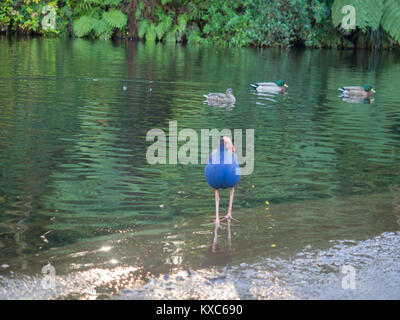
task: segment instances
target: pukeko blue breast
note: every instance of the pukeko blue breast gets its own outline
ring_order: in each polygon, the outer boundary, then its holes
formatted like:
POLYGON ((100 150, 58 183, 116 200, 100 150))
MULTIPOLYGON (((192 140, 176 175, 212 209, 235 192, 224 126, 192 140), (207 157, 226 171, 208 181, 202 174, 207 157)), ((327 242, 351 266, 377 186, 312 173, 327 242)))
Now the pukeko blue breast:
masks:
POLYGON ((240 180, 240 168, 233 150, 229 150, 225 149, 225 142, 221 138, 219 148, 215 149, 210 156, 209 161, 205 169, 205 176, 207 181, 209 185, 215 189, 226 188, 234 187, 240 180))
POLYGON ((235 149, 230 138, 225 136, 221 138, 219 148, 215 149, 210 156, 209 161, 205 169, 205 176, 209 185, 215 189, 216 211, 216 223, 219 224, 219 194, 218 189, 223 188, 231 188, 230 195, 230 201, 228 215, 224 218, 231 219, 232 206, 234 191, 234 186, 240 181, 240 169, 235 152, 234 154, 235 149))

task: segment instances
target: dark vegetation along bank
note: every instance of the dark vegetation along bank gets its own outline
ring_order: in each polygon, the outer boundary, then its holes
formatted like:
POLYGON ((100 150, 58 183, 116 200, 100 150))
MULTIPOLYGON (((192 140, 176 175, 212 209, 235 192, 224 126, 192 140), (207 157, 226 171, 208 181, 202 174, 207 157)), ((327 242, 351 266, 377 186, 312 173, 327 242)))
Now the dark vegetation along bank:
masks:
POLYGON ((120 38, 137 39, 146 41, 181 42, 216 44, 230 46, 267 46, 346 47, 389 48, 400 47, 400 0, 224 0, 196 0, 192 1, 182 0, 71 0, 55 1, 33 0, 0 0, 0 31, 4 33, 17 34, 56 36, 64 35, 100 39, 120 38), (353 6, 355 14, 355 27, 351 29, 343 29, 343 20, 350 12, 343 9, 347 5, 353 6))

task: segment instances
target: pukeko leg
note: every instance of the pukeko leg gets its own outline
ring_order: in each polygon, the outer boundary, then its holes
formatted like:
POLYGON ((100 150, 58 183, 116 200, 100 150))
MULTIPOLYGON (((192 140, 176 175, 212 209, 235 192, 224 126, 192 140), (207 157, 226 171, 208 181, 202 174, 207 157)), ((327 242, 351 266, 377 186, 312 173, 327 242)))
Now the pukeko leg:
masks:
POLYGON ((219 194, 218 189, 215 189, 215 197, 216 213, 216 218, 215 223, 218 228, 220 223, 219 216, 219 194))
POLYGON ((231 251, 231 222, 229 218, 227 221, 228 227, 227 225, 228 229, 228 250, 231 251))
POLYGON ((225 217, 224 219, 228 219, 228 220, 232 219, 239 222, 239 220, 233 218, 232 215, 232 207, 234 195, 234 187, 232 187, 230 191, 230 197, 228 213, 225 217))
POLYGON ((230 191, 230 195, 229 206, 228 211, 227 218, 231 218, 232 214, 232 208, 234 193, 234 187, 232 187, 230 191))

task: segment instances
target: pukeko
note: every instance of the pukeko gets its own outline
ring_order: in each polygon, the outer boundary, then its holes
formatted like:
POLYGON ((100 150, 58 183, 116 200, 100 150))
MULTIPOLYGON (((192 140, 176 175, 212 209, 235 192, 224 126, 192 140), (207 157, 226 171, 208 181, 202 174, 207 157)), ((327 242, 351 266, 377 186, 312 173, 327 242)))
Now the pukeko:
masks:
POLYGON ((212 153, 210 156, 209 161, 205 168, 205 176, 209 185, 215 189, 216 219, 215 223, 219 226, 219 189, 230 188, 230 197, 228 213, 224 219, 232 219, 232 206, 234 194, 234 186, 240 181, 240 168, 235 153, 235 149, 230 138, 224 135, 220 140, 219 145, 212 153))

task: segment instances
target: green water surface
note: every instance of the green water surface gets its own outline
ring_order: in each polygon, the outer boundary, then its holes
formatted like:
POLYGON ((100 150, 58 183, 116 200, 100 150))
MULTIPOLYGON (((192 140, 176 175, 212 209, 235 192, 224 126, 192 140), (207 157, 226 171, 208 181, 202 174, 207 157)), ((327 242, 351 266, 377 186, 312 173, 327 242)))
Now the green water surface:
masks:
MULTIPOLYGON (((400 57, 397 53, 382 52, 322 50, 234 49, 144 43, 53 39, 16 39, 0 38, 0 256, 1 274, 12 279, 18 275, 35 276, 46 263, 51 262, 59 274, 68 275, 81 270, 127 268, 134 273, 140 269, 140 276, 130 275, 130 281, 102 290, 112 296, 131 281, 186 268, 207 268, 210 264, 233 265, 273 256, 290 258, 307 245, 327 248, 332 240, 350 239, 363 240, 400 229, 400 57), (146 133, 155 127, 168 132, 170 121, 177 121, 179 131, 189 127, 200 135, 201 129, 255 129, 254 172, 242 178, 236 189, 233 214, 241 223, 232 222, 231 250, 219 263, 210 251, 214 235, 214 192, 205 182, 203 164, 181 164, 149 165, 145 154, 151 142, 146 141, 146 133), (377 90, 372 100, 346 101, 338 97, 338 86, 372 84, 377 90), (203 105, 203 93, 224 91, 232 87, 237 103, 231 108, 203 105), (285 95, 256 94, 249 84, 260 81, 275 81, 282 78, 290 85, 285 95)), ((227 246, 227 228, 224 224, 219 233, 224 253, 227 246)), ((221 212, 227 211, 228 192, 221 192, 221 212)), ((7 298, 16 287, 11 287, 2 293, 7 298)))

